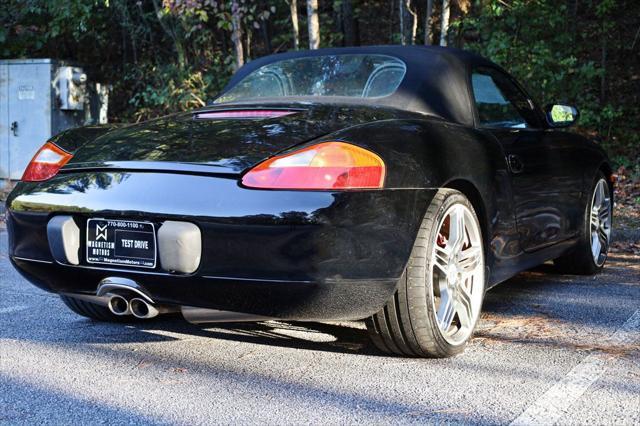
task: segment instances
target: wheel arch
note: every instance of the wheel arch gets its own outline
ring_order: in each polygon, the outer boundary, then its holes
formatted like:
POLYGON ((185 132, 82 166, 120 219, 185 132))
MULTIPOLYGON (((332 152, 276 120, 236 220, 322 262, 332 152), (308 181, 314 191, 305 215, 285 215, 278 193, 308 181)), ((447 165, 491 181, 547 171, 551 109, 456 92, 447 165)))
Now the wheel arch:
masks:
POLYGON ((603 173, 607 181, 609 187, 611 199, 613 200, 614 194, 614 181, 615 183, 613 171, 611 165, 607 161, 603 161, 600 165, 597 171, 603 173))

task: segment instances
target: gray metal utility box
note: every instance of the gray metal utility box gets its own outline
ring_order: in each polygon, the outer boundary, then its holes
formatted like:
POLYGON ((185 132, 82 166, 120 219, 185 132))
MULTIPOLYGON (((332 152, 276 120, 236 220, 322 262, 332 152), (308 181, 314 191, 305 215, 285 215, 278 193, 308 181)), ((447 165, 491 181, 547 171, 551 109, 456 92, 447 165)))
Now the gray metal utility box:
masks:
POLYGON ((88 83, 82 68, 51 59, 25 59, 23 60, 0 60, 0 188, 7 179, 15 180, 20 179, 26 166, 38 149, 52 136, 66 129, 96 123, 107 123, 107 93, 104 86, 88 83))

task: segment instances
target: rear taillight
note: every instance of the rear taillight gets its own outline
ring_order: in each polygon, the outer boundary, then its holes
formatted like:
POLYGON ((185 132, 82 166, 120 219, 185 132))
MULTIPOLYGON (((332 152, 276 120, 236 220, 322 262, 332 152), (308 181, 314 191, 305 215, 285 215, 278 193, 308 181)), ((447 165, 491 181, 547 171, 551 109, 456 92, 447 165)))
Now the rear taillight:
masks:
POLYGON ((383 188, 385 173, 385 165, 381 158, 376 154, 360 147, 342 142, 324 142, 292 152, 271 158, 259 164, 243 176, 242 181, 243 185, 254 188, 275 189, 308 189, 313 190, 383 188))
POLYGON ((22 177, 22 181, 30 182, 39 181, 44 181, 56 175, 62 166, 64 166, 73 156, 50 142, 48 142, 40 148, 28 165, 22 177))

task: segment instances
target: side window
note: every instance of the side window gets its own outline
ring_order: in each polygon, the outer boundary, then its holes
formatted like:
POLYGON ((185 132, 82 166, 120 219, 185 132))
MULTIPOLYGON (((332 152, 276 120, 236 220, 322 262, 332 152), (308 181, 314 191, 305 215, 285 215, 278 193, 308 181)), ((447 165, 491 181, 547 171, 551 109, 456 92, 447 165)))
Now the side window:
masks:
POLYGON ((531 110, 528 99, 506 78, 483 70, 477 70, 472 73, 472 85, 476 106, 478 113, 480 125, 485 127, 512 128, 529 128, 532 122, 531 110))

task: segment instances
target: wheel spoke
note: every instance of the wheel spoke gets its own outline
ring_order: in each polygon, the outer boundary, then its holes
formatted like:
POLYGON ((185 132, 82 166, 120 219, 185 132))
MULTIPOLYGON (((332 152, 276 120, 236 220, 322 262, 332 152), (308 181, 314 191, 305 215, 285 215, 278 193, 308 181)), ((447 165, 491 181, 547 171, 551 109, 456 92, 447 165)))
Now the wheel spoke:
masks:
POLYGON ((456 252, 460 250, 464 243, 466 235, 465 226, 464 210, 460 208, 456 208, 450 215, 450 224, 449 241, 451 252, 456 252))
POLYGON ((591 245, 592 249, 592 253, 595 260, 600 255, 601 251, 601 243, 600 241, 598 232, 594 232, 592 235, 592 243, 591 245))
POLYGON ((472 303, 472 297, 471 293, 467 287, 462 283, 458 286, 456 309, 460 323, 462 328, 470 328, 472 325, 473 312, 472 303))
POLYGON ((601 244, 601 246, 605 248, 605 250, 607 249, 608 245, 608 236, 605 230, 604 229, 600 229, 598 233, 599 240, 601 244))
POLYGON ((438 268, 445 276, 448 271, 448 267, 450 259, 450 254, 448 250, 437 245, 436 244, 434 252, 434 266, 438 268))
POLYGON ((597 228, 599 221, 599 217, 598 212, 594 209, 591 210, 590 222, 592 229, 593 229, 597 228))
POLYGON ((445 332, 449 329, 453 320, 455 314, 454 303, 451 297, 451 294, 447 288, 447 290, 441 289, 440 305, 437 312, 437 319, 439 324, 442 331, 445 332))
POLYGON ((469 247, 461 252, 459 261, 459 268, 461 272, 466 274, 473 273, 480 264, 481 256, 481 252, 480 248, 476 247, 469 247))
POLYGON ((596 188, 596 194, 595 198, 594 205, 599 206, 601 205, 603 201, 605 196, 604 191, 604 186, 601 181, 599 181, 596 188))
POLYGON ((603 222, 608 220, 609 216, 609 203, 608 201, 601 205, 598 214, 599 219, 603 222))

